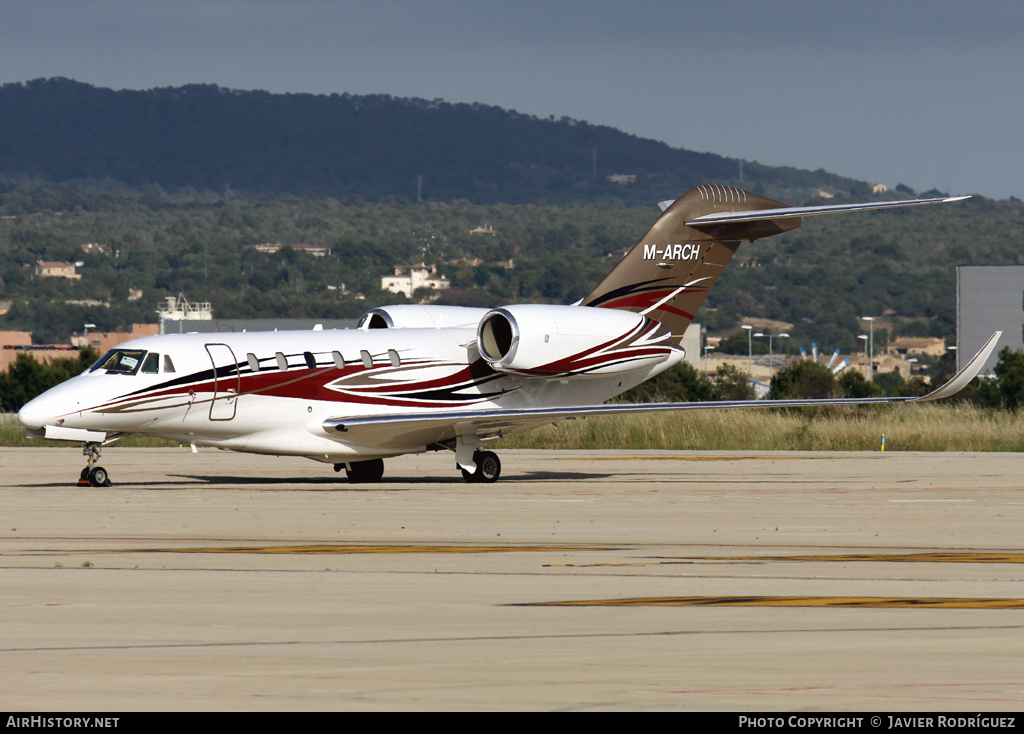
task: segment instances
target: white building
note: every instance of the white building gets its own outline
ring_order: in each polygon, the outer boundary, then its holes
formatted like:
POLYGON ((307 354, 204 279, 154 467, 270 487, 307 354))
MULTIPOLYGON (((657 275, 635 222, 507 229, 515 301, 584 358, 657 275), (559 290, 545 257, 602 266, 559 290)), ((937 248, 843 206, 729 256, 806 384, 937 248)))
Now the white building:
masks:
POLYGON ((437 290, 444 290, 450 287, 450 281, 443 276, 438 276, 436 272, 436 266, 428 266, 424 264, 420 264, 412 266, 395 266, 395 276, 382 277, 381 289, 394 293, 402 293, 411 298, 414 292, 420 288, 427 288, 437 290))

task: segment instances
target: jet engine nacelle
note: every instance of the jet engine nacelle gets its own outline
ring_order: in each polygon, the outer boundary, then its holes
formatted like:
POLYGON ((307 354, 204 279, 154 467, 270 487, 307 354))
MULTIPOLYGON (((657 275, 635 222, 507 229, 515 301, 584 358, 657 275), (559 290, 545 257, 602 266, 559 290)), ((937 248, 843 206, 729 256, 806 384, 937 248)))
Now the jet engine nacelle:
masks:
POLYGON ((434 328, 475 327, 489 309, 451 306, 440 306, 405 304, 400 304, 371 309, 363 315, 358 323, 357 328, 364 330, 371 329, 400 328, 434 328))
POLYGON ((501 372, 540 377, 597 377, 624 373, 653 367, 681 352, 670 344, 671 333, 664 326, 642 315, 627 311, 594 307, 521 304, 490 310, 480 321, 477 331, 477 345, 480 353, 493 369, 501 372))

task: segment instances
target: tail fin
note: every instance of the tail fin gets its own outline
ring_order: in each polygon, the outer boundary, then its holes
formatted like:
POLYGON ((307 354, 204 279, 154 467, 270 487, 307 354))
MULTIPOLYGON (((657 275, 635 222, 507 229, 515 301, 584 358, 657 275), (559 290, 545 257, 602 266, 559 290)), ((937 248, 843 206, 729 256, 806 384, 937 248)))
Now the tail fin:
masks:
POLYGON ((743 240, 767 236, 799 227, 801 219, 756 221, 733 224, 692 225, 693 220, 709 214, 785 208, 783 204, 768 198, 732 187, 713 185, 694 188, 669 205, 647 233, 579 305, 628 310, 644 314, 668 327, 676 340, 680 339, 715 283, 743 240))
POLYGON ((692 189, 667 207, 650 230, 579 305, 628 310, 648 316, 669 328, 675 341, 679 341, 713 286, 743 240, 755 240, 795 229, 801 225, 803 216, 957 201, 970 197, 956 197, 802 207, 790 207, 769 198, 733 187, 705 184, 692 189))

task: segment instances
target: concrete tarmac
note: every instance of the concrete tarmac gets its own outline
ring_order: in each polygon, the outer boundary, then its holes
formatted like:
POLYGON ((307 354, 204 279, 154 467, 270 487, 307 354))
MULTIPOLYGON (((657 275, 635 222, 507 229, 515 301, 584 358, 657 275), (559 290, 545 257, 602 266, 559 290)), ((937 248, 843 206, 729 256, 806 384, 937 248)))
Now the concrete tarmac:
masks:
POLYGON ((1024 456, 1014 454, 503 451, 503 477, 494 485, 464 484, 449 453, 390 459, 382 484, 350 485, 329 466, 301 460, 182 449, 106 448, 102 462, 115 485, 104 489, 74 486, 83 461, 77 449, 0 449, 0 711, 291 710, 478 710, 992 711, 1024 709, 1024 491, 1020 477, 1024 456))

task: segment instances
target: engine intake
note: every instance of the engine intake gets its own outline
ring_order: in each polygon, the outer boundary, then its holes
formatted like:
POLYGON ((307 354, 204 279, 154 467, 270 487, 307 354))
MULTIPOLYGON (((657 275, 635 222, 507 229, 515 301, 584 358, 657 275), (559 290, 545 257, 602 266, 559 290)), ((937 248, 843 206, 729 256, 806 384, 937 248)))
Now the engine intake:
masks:
POLYGON ((627 311, 588 307, 521 304, 491 310, 480 321, 477 331, 477 345, 480 353, 493 369, 507 373, 541 377, 573 377, 605 376, 649 368, 661 363, 677 352, 670 343, 671 334, 664 326, 641 315, 627 311))
POLYGON ((465 307, 406 304, 398 304, 371 309, 364 314, 356 327, 363 330, 375 329, 472 327, 477 325, 483 315, 487 313, 487 309, 465 307))

